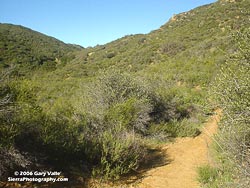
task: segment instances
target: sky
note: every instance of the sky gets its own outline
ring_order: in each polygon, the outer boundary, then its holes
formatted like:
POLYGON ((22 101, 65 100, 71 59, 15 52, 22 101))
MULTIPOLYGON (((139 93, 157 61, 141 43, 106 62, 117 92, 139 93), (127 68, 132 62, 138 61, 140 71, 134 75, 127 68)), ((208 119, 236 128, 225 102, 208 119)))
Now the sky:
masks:
POLYGON ((199 6, 215 2, 217 0, 0 0, 0 23, 10 23, 24 26, 56 38, 66 43, 78 44, 85 47, 100 45, 113 41, 126 35, 143 33, 144 34, 148 33, 153 30, 157 29, 162 25, 166 23, 172 15, 187 11, 199 6))

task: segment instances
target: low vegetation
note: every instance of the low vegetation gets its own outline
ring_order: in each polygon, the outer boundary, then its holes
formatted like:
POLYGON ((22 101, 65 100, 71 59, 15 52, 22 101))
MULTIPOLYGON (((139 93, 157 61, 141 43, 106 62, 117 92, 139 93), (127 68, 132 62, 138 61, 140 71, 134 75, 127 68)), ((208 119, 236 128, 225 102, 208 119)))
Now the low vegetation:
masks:
POLYGON ((201 177, 201 182, 207 184, 207 187, 247 187, 250 185, 249 152, 250 145, 249 138, 250 133, 249 126, 249 112, 250 100, 249 96, 250 86, 250 63, 250 50, 249 46, 250 38, 250 29, 246 28, 233 34, 233 41, 237 44, 237 48, 232 54, 228 55, 227 60, 221 69, 221 71, 216 80, 213 88, 213 92, 218 104, 223 108, 223 117, 220 124, 220 130, 216 140, 217 140, 217 144, 216 149, 220 166, 217 167, 220 174, 214 177, 214 173, 217 169, 211 170, 204 168, 200 168, 199 173, 201 177), (209 182, 205 180, 211 178, 216 179, 216 181, 209 182))
POLYGON ((205 165, 198 168, 198 170, 199 178, 198 176, 198 181, 203 184, 210 184, 214 182, 218 175, 218 173, 217 169, 212 167, 208 165, 205 165))

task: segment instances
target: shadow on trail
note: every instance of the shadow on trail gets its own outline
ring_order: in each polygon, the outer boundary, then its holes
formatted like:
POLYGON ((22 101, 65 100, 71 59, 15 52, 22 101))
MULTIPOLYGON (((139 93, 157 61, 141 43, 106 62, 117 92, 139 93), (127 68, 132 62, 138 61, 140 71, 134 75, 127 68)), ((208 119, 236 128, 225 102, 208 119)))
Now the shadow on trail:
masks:
POLYGON ((163 166, 168 164, 172 161, 167 157, 167 149, 155 148, 157 149, 151 149, 150 148, 149 153, 146 159, 146 163, 145 161, 141 166, 142 166, 139 171, 143 173, 144 173, 149 170, 153 168, 155 168, 163 166))
POLYGON ((146 177, 147 177, 147 171, 153 169, 167 165, 171 163, 171 161, 168 157, 167 153, 167 149, 157 148, 153 149, 149 149, 148 151, 148 154, 144 163, 142 163, 140 168, 136 171, 135 172, 130 174, 123 178, 122 179, 119 183, 125 184, 129 186, 131 184, 135 184, 139 182, 140 182, 140 180, 146 177))

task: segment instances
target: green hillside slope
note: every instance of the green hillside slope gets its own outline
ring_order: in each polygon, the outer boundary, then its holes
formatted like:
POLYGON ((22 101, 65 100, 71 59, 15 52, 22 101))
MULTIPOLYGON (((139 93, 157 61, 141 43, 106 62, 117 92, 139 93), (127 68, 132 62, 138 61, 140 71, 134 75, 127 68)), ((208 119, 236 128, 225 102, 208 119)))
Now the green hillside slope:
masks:
POLYGON ((0 67, 4 68, 11 66, 19 66, 28 68, 32 68, 36 67, 40 65, 48 64, 49 66, 53 66, 57 61, 69 52, 79 49, 82 47, 66 44, 52 37, 47 36, 43 34, 24 27, 22 26, 18 26, 10 24, 0 24, 0 67))
POLYGON ((234 45, 229 38, 230 33, 249 24, 249 1, 239 1, 231 3, 229 2, 220 1, 213 4, 200 7, 190 11, 173 16, 168 22, 159 29, 145 35, 137 35, 127 36, 105 45, 89 48, 77 53, 73 63, 78 63, 78 66, 89 70, 113 66, 119 67, 124 70, 128 70, 137 71, 143 69, 151 64, 170 61, 169 60, 189 62, 191 60, 203 63, 207 60, 211 60, 217 63, 222 62, 225 53, 234 51, 234 45))

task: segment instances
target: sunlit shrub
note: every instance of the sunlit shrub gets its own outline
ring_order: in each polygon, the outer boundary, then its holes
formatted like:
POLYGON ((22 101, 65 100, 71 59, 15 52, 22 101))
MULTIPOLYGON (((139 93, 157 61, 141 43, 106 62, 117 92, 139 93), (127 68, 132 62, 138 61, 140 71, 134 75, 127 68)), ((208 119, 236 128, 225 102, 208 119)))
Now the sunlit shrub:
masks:
POLYGON ((118 179, 122 175, 127 174, 132 171, 137 169, 140 163, 145 156, 146 152, 145 147, 138 141, 133 133, 129 133, 125 131, 122 131, 122 129, 117 128, 110 131, 106 131, 102 134, 100 139, 101 147, 101 157, 99 166, 93 170, 93 175, 101 175, 105 179, 118 179))
POLYGON ((116 104, 110 108, 105 116, 105 123, 109 126, 114 126, 119 125, 127 129, 128 130, 133 130, 140 133, 144 133, 146 131, 147 127, 146 127, 149 123, 151 119, 150 116, 151 110, 152 112, 152 108, 151 106, 147 100, 139 100, 135 98, 131 98, 121 103, 116 104))
POLYGON ((249 45, 250 41, 250 30, 249 28, 239 32, 235 33, 234 40, 237 45, 237 49, 234 54, 229 55, 228 60, 222 68, 220 73, 217 79, 216 85, 213 90, 223 111, 223 117, 221 123, 220 130, 219 143, 224 150, 228 157, 230 161, 234 161, 236 169, 238 170, 237 174, 239 183, 235 182, 235 186, 240 187, 247 187, 249 181, 250 167, 249 169, 250 161, 250 155, 249 151, 250 147, 250 141, 249 116, 250 108, 249 110, 250 102, 249 94, 250 88, 250 49, 249 45))

